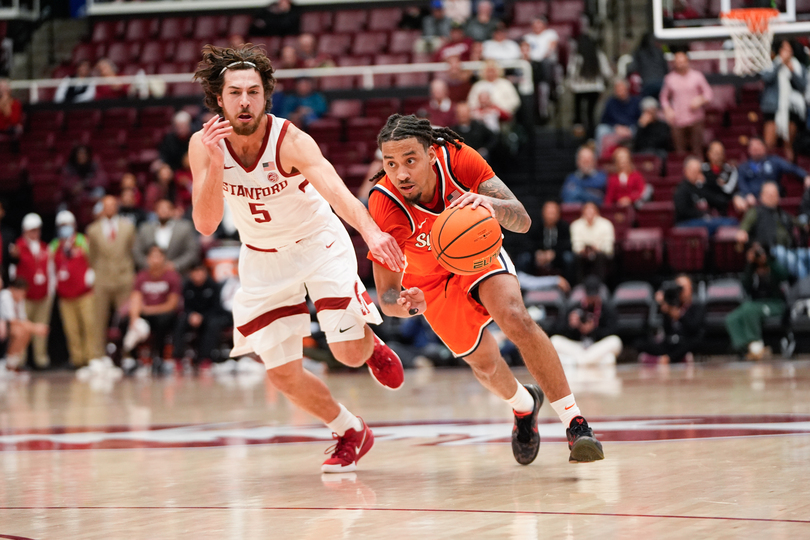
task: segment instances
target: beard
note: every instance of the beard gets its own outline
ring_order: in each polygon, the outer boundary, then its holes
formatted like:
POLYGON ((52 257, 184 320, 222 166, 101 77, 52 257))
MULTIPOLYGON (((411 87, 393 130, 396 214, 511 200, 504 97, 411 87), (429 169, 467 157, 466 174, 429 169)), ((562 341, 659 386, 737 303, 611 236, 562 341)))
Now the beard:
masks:
POLYGON ((234 117, 229 117, 223 109, 223 114, 230 123, 235 134, 241 136, 248 136, 254 134, 257 130, 261 122, 261 116, 254 117, 250 123, 246 124, 239 122, 238 116, 242 114, 252 114, 246 111, 241 111, 234 117))

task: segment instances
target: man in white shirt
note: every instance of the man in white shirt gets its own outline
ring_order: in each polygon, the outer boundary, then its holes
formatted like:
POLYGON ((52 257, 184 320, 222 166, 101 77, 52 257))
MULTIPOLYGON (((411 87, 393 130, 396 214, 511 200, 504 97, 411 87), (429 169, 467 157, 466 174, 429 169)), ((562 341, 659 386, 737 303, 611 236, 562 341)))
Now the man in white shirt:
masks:
POLYGON ((532 31, 524 36, 523 40, 530 44, 530 58, 532 62, 540 62, 549 61, 555 63, 557 62, 557 49, 559 36, 555 30, 548 27, 545 17, 536 17, 532 23, 532 31))
POLYGON ((8 287, 0 292, 0 341, 9 340, 5 359, 0 362, 0 374, 6 370, 14 371, 21 367, 22 361, 21 353, 28 348, 32 335, 45 337, 48 332, 48 326, 40 323, 32 323, 27 317, 25 303, 25 298, 28 285, 25 280, 18 278, 11 282, 8 287))
POLYGON ((475 110, 480 108, 479 96, 483 93, 488 93, 494 105, 512 115, 516 112, 520 105, 520 98, 513 84, 508 80, 502 77, 502 73, 500 68, 495 61, 489 60, 483 69, 483 78, 473 85, 468 96, 468 103, 471 109, 475 110))
POLYGON ((489 60, 503 61, 506 60, 516 60, 521 58, 521 53, 520 46, 514 41, 507 38, 507 33, 505 24, 499 21, 493 33, 492 39, 488 40, 483 43, 483 58, 489 60))
POLYGON ((607 219, 600 216, 598 206, 592 202, 586 202, 582 208, 582 217, 576 220, 571 224, 570 229, 572 248, 576 258, 577 274, 580 282, 588 274, 594 274, 604 281, 606 276, 609 262, 613 258, 615 238, 615 230, 613 224, 607 219))

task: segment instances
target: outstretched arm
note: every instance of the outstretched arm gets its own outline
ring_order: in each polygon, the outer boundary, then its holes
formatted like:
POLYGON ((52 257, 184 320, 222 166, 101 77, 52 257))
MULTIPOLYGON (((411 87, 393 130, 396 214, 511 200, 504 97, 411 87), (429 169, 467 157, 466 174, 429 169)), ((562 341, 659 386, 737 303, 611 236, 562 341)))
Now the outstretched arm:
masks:
POLYGON ((520 233, 527 233, 531 225, 531 219, 522 204, 499 178, 494 177, 478 185, 478 193, 468 192, 452 202, 449 207, 459 206, 463 207, 469 204, 474 209, 480 206, 487 208, 501 225, 508 230, 520 233))
POLYGON ((404 257, 399 246, 394 238, 381 230, 362 203, 350 192, 329 161, 325 159, 312 137, 290 124, 280 150, 281 161, 287 171, 294 169, 298 170, 330 204, 336 213, 359 232, 368 246, 371 253, 376 259, 393 268, 402 269, 404 265, 404 257))
POLYGON ((415 287, 406 290, 402 290, 402 273, 392 271, 374 262, 373 269, 376 288, 381 309, 385 315, 394 317, 405 318, 424 313, 427 306, 424 297, 424 293, 419 289, 415 287))

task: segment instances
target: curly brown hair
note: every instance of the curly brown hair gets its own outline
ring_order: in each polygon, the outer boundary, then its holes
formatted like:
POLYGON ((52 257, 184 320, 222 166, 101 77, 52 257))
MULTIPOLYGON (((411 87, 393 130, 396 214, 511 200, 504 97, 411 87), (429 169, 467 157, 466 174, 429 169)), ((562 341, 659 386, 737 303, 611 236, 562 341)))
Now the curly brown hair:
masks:
POLYGON ((205 94, 205 104, 210 111, 216 114, 222 114, 222 110, 217 101, 217 97, 221 96, 223 88, 225 70, 256 69, 262 80, 266 101, 266 113, 271 110, 272 96, 276 81, 273 75, 274 69, 263 48, 248 43, 236 48, 227 48, 205 45, 202 50, 202 58, 192 80, 200 80, 205 94))

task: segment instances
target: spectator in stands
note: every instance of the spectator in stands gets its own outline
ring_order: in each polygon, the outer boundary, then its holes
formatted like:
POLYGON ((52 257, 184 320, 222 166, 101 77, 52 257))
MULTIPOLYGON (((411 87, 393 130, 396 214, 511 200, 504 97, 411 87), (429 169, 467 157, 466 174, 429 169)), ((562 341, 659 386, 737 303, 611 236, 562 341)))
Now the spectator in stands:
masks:
POLYGON ((441 0, 432 0, 430 4, 431 13, 422 20, 422 39, 420 49, 424 51, 437 51, 449 37, 453 20, 447 17, 441 0))
POLYGON ((190 169, 190 165, 188 159, 188 153, 181 159, 181 167, 175 171, 175 203, 180 209, 189 210, 192 205, 193 177, 190 169))
POLYGON ((96 89, 95 84, 85 80, 92 76, 92 64, 87 60, 83 60, 77 65, 74 78, 66 75, 58 87, 54 97, 54 102, 59 103, 76 103, 94 101, 96 89))
POLYGON ((643 176, 635 168, 632 161, 630 150, 624 147, 619 147, 614 151, 613 156, 616 172, 608 176, 604 205, 615 205, 619 207, 625 207, 633 205, 639 205, 649 198, 651 191, 647 189, 647 185, 643 176))
POLYGON ((466 34, 474 41, 479 42, 483 42, 491 38, 499 20, 493 16, 493 4, 487 0, 478 0, 475 17, 471 18, 467 23, 465 30, 466 34))
POLYGON ((197 367, 211 363, 212 353, 221 343, 223 330, 227 319, 223 316, 220 298, 221 292, 220 287, 209 275, 207 268, 204 263, 198 263, 191 270, 183 286, 182 293, 182 310, 178 318, 174 344, 175 358, 181 360, 185 350, 187 334, 193 334, 196 341, 195 356, 197 367))
POLYGON ((147 185, 144 196, 144 208, 154 208, 157 202, 162 199, 167 199, 175 203, 177 199, 177 185, 175 181, 175 174, 171 167, 167 164, 163 164, 159 166, 155 175, 155 181, 147 185))
POLYGON ((101 358, 102 352, 97 337, 97 322, 95 301, 93 292, 94 274, 90 266, 87 240, 85 236, 77 231, 75 215, 66 210, 62 210, 56 215, 57 236, 49 246, 54 263, 56 279, 56 293, 59 299, 59 309, 68 349, 71 366, 77 368, 88 365, 91 359, 101 358))
POLYGON ((453 21, 448 41, 436 52, 434 60, 438 62, 446 62, 453 57, 458 57, 462 61, 468 61, 470 56, 470 52, 472 40, 465 35, 463 25, 453 21))
POLYGON ((729 204, 733 201, 734 210, 740 213, 744 213, 747 206, 744 199, 736 194, 738 178, 737 168, 726 161, 724 145, 719 140, 714 140, 709 145, 706 153, 707 161, 703 163, 702 170, 705 180, 704 190, 714 195, 707 200, 714 202, 714 208, 722 215, 727 215, 729 204))
MULTIPOLYGON (((52 261, 47 246, 41 239, 42 218, 35 213, 29 213, 22 220, 22 235, 10 250, 12 255, 16 260, 16 277, 24 279, 28 286, 26 294, 26 311, 28 319, 33 323, 48 325, 50 321, 51 311, 53 301, 51 283, 52 261)), ((38 368, 47 368, 50 364, 47 347, 47 340, 42 336, 35 335, 32 339, 33 344, 34 362, 38 368)), ((25 364, 26 352, 22 353, 23 364, 25 364)))
POLYGON ((563 365, 615 365, 617 356, 621 353, 623 346, 621 339, 615 335, 618 318, 611 304, 602 297, 602 282, 595 276, 588 276, 584 283, 584 295, 580 301, 576 303, 568 313, 566 330, 561 334, 552 336, 551 341, 563 365))
POLYGON ((134 258, 138 268, 145 268, 147 264, 147 258, 150 248, 154 245, 158 246, 164 253, 169 268, 184 274, 199 260, 199 241, 189 221, 175 218, 175 206, 169 199, 160 199, 155 205, 154 210, 158 222, 151 221, 145 222, 138 230, 133 250, 134 258))
POLYGON ((499 20, 492 34, 492 38, 484 42, 482 52, 484 59, 500 61, 520 59, 522 55, 518 43, 508 38, 506 24, 499 20))
POLYGON ((639 97, 630 95, 629 86, 626 80, 621 78, 616 78, 613 83, 613 94, 606 102, 599 124, 596 129, 595 134, 598 155, 602 157, 607 146, 614 146, 622 142, 632 138, 641 114, 639 97), (614 141, 609 145, 606 139, 610 135, 614 141))
POLYGON ((453 108, 453 104, 449 96, 447 83, 443 80, 439 79, 435 79, 431 81, 429 93, 430 98, 427 109, 429 119, 432 125, 446 127, 452 125, 455 120, 455 112, 453 108))
POLYGON ((68 161, 64 168, 62 178, 62 200, 69 207, 74 209, 86 204, 92 205, 103 196, 109 184, 109 180, 102 166, 94 159, 92 149, 86 145, 79 145, 74 147, 69 156, 68 161))
POLYGON ((581 217, 573 222, 570 227, 571 242, 575 259, 578 281, 581 282, 584 277, 593 274, 604 280, 608 272, 608 266, 614 255, 615 231, 613 224, 607 219, 600 216, 598 206, 593 202, 587 202, 583 204, 581 217))
POLYGON ((639 361, 643 363, 654 363, 663 364, 694 361, 693 352, 700 343, 704 332, 705 310, 703 304, 693 301, 693 282, 687 274, 681 274, 673 281, 664 283, 655 296, 662 318, 662 323, 652 337, 648 338, 638 347, 640 351, 639 361))
POLYGON ((781 186, 781 179, 784 174, 793 174, 803 180, 805 188, 810 187, 810 177, 804 169, 780 157, 768 154, 763 140, 758 138, 750 138, 748 146, 748 159, 738 166, 739 194, 743 198, 749 207, 756 205, 762 185, 766 182, 772 181, 781 186))
POLYGON ((172 122, 172 130, 165 135, 159 147, 160 162, 167 164, 174 170, 181 168, 183 158, 188 152, 190 138, 192 134, 192 117, 187 111, 178 111, 174 116, 172 122))
POLYGON ((737 226, 737 220, 732 218, 718 215, 712 212, 712 207, 723 203, 714 200, 712 205, 708 200, 714 196, 704 188, 705 184, 705 178, 702 172, 702 165, 699 159, 693 156, 689 156, 685 160, 683 170, 684 178, 675 190, 674 198, 676 227, 705 227, 711 237, 720 226, 737 226))
POLYGON ((404 8, 404 11, 399 23, 398 28, 405 30, 422 30, 422 21, 427 15, 424 9, 417 5, 409 5, 404 8))
POLYGON ((671 131, 668 124, 662 121, 659 116, 660 111, 658 102, 654 97, 648 96, 641 100, 640 106, 641 114, 637 123, 634 137, 633 148, 634 152, 641 153, 651 153, 665 159, 668 152, 672 149, 671 138, 671 131))
MULTIPOLYGON (((117 82, 109 82, 109 83, 96 85, 95 100, 116 99, 126 98, 129 90, 129 85, 117 82)), ((97 76, 106 79, 118 76, 118 71, 116 65, 106 58, 103 58, 97 61, 95 68, 97 76)))
POLYGON ((666 119, 672 130, 672 136, 675 152, 685 152, 688 146, 693 154, 703 155, 703 144, 705 112, 705 105, 713 99, 713 92, 703 73, 691 68, 686 51, 677 51, 674 56, 674 71, 666 75, 660 96, 660 101, 664 111, 666 119))
POLYGON ((466 102, 460 102, 455 107, 455 122, 452 129, 463 137, 465 144, 475 149, 487 160, 494 149, 498 141, 497 136, 480 121, 472 118, 470 107, 466 102))
POLYGON ((303 67, 303 63, 299 56, 294 46, 290 45, 286 45, 281 48, 279 55, 279 60, 276 69, 298 69, 303 67))
POLYGON ((108 195, 102 199, 102 208, 100 216, 87 227, 86 235, 89 249, 89 263, 95 273, 94 293, 96 306, 95 310, 98 322, 96 339, 100 350, 105 352, 107 343, 107 330, 109 326, 111 311, 118 311, 130 296, 134 279, 134 260, 132 255, 136 231, 135 227, 130 221, 118 215, 118 202, 114 196, 108 195))
POLYGON ((120 193, 120 203, 119 214, 122 218, 130 221, 137 229, 148 217, 146 213, 136 202, 136 191, 132 188, 123 188, 120 193))
POLYGON ((558 48, 559 36, 554 29, 549 28, 545 17, 539 16, 533 20, 530 32, 523 37, 523 42, 529 45, 528 59, 532 65, 532 74, 537 91, 540 116, 544 118, 548 116, 548 104, 549 100, 556 98, 556 67, 558 63, 558 48))
POLYGON ((23 121, 22 106, 21 102, 12 96, 10 82, 6 79, 0 79, 0 143, 5 139, 10 141, 12 150, 16 152, 18 147, 18 140, 23 131, 23 121))
POLYGON ((799 220, 779 207, 780 197, 778 185, 772 182, 767 182, 762 187, 760 197, 760 203, 746 212, 740 224, 740 229, 738 233, 738 241, 744 244, 750 241, 756 242, 769 252, 773 258, 795 278, 802 279, 810 273, 810 255, 807 247, 797 248, 795 232, 800 226, 799 220))
POLYGON ((472 86, 472 73, 466 70, 461 67, 461 59, 457 56, 451 56, 446 59, 449 66, 446 72, 441 72, 436 76, 446 82, 448 86, 448 94, 452 102, 455 103, 466 101, 472 86))
POLYGON ((9 287, 0 291, 0 341, 8 340, 5 359, 0 362, 0 369, 14 371, 22 368, 25 363, 25 353, 33 336, 44 340, 50 328, 46 325, 29 321, 26 312, 26 296, 29 284, 22 278, 18 277, 7 286, 9 287))
MULTIPOLYGON (((151 336, 151 355, 153 359, 153 371, 160 372, 162 366, 163 350, 167 337, 172 334, 178 317, 182 288, 182 278, 167 260, 165 252, 155 244, 147 249, 147 267, 137 274, 129 303, 129 316, 125 322, 130 331, 136 328, 138 319, 143 319, 148 323, 151 336)), ((128 347, 126 354, 133 349, 128 347)))
POLYGON ((12 257, 10 253, 10 248, 14 243, 16 236, 15 232, 9 227, 7 223, 5 210, 7 203, 0 198, 0 289, 5 283, 9 283, 9 268, 12 257))
POLYGON ((633 54, 633 60, 628 69, 628 73, 636 73, 641 79, 642 83, 641 96, 646 97, 650 96, 655 97, 659 97, 663 81, 669 70, 668 65, 663 52, 660 46, 655 39, 654 33, 650 31, 644 34, 641 39, 638 47, 633 54))
POLYGON ((562 187, 561 198, 563 203, 581 203, 592 202, 601 206, 605 193, 607 179, 606 174, 596 168, 597 161, 593 149, 587 146, 582 146, 578 151, 576 160, 577 170, 568 175, 562 187))
POLYGON ((303 129, 311 122, 318 119, 326 113, 328 106, 324 95, 314 90, 314 81, 310 78, 303 77, 296 80, 295 89, 295 93, 286 95, 281 110, 279 114, 283 117, 288 119, 297 126, 303 129))
POLYGON ((570 55, 567 68, 567 85, 574 95, 574 130, 576 135, 593 137, 596 125, 595 120, 595 107, 606 86, 606 82, 612 78, 613 74, 609 61, 594 39, 584 33, 578 38, 576 52, 570 55))
POLYGON ((562 275, 569 278, 572 274, 574 259, 572 251, 571 235, 569 224, 562 220, 560 205, 555 201, 546 201, 542 209, 542 219, 533 221, 532 229, 527 236, 529 243, 529 260, 526 265, 528 271, 535 275, 546 275, 553 274, 562 275))
POLYGON ((472 0, 444 0, 443 4, 446 15, 448 17, 456 24, 463 28, 463 25, 468 21, 472 14, 472 0))
POLYGON ((727 316, 725 323, 734 351, 747 352, 746 357, 752 360, 761 360, 766 352, 762 338, 762 328, 764 319, 768 317, 781 317, 786 309, 786 304, 783 289, 787 284, 788 273, 776 260, 772 258, 762 246, 754 242, 747 252, 747 264, 742 277, 743 286, 749 298, 727 316))
POLYGON ((482 93, 488 93, 491 101, 494 106, 513 116, 520 105, 520 98, 513 84, 503 77, 503 72, 496 62, 490 60, 485 62, 483 70, 483 79, 475 83, 471 89, 467 101, 473 111, 481 108, 479 97, 482 93))
POLYGON ((472 116, 483 123, 491 131, 496 134, 501 132, 502 128, 512 120, 512 115, 494 104, 488 92, 481 92, 478 97, 479 104, 477 108, 471 111, 472 116))
POLYGON ((316 41, 314 36, 309 33, 303 33, 298 38, 298 55, 300 63, 300 67, 307 68, 331 67, 336 64, 330 55, 319 53, 316 47, 316 41))
POLYGON ((249 32, 250 35, 265 36, 293 36, 300 33, 300 16, 299 9, 292 5, 291 0, 280 0, 270 3, 267 7, 259 11, 255 16, 249 32))
POLYGON ((772 67, 759 74, 765 84, 759 101, 764 120, 763 139, 768 149, 775 149, 778 138, 784 142, 785 157, 792 162, 794 158, 794 151, 793 147, 799 126, 804 126, 807 115, 807 106, 804 95, 807 85, 807 73, 805 68, 794 56, 793 44, 787 40, 776 40, 772 47, 776 53, 772 67))

